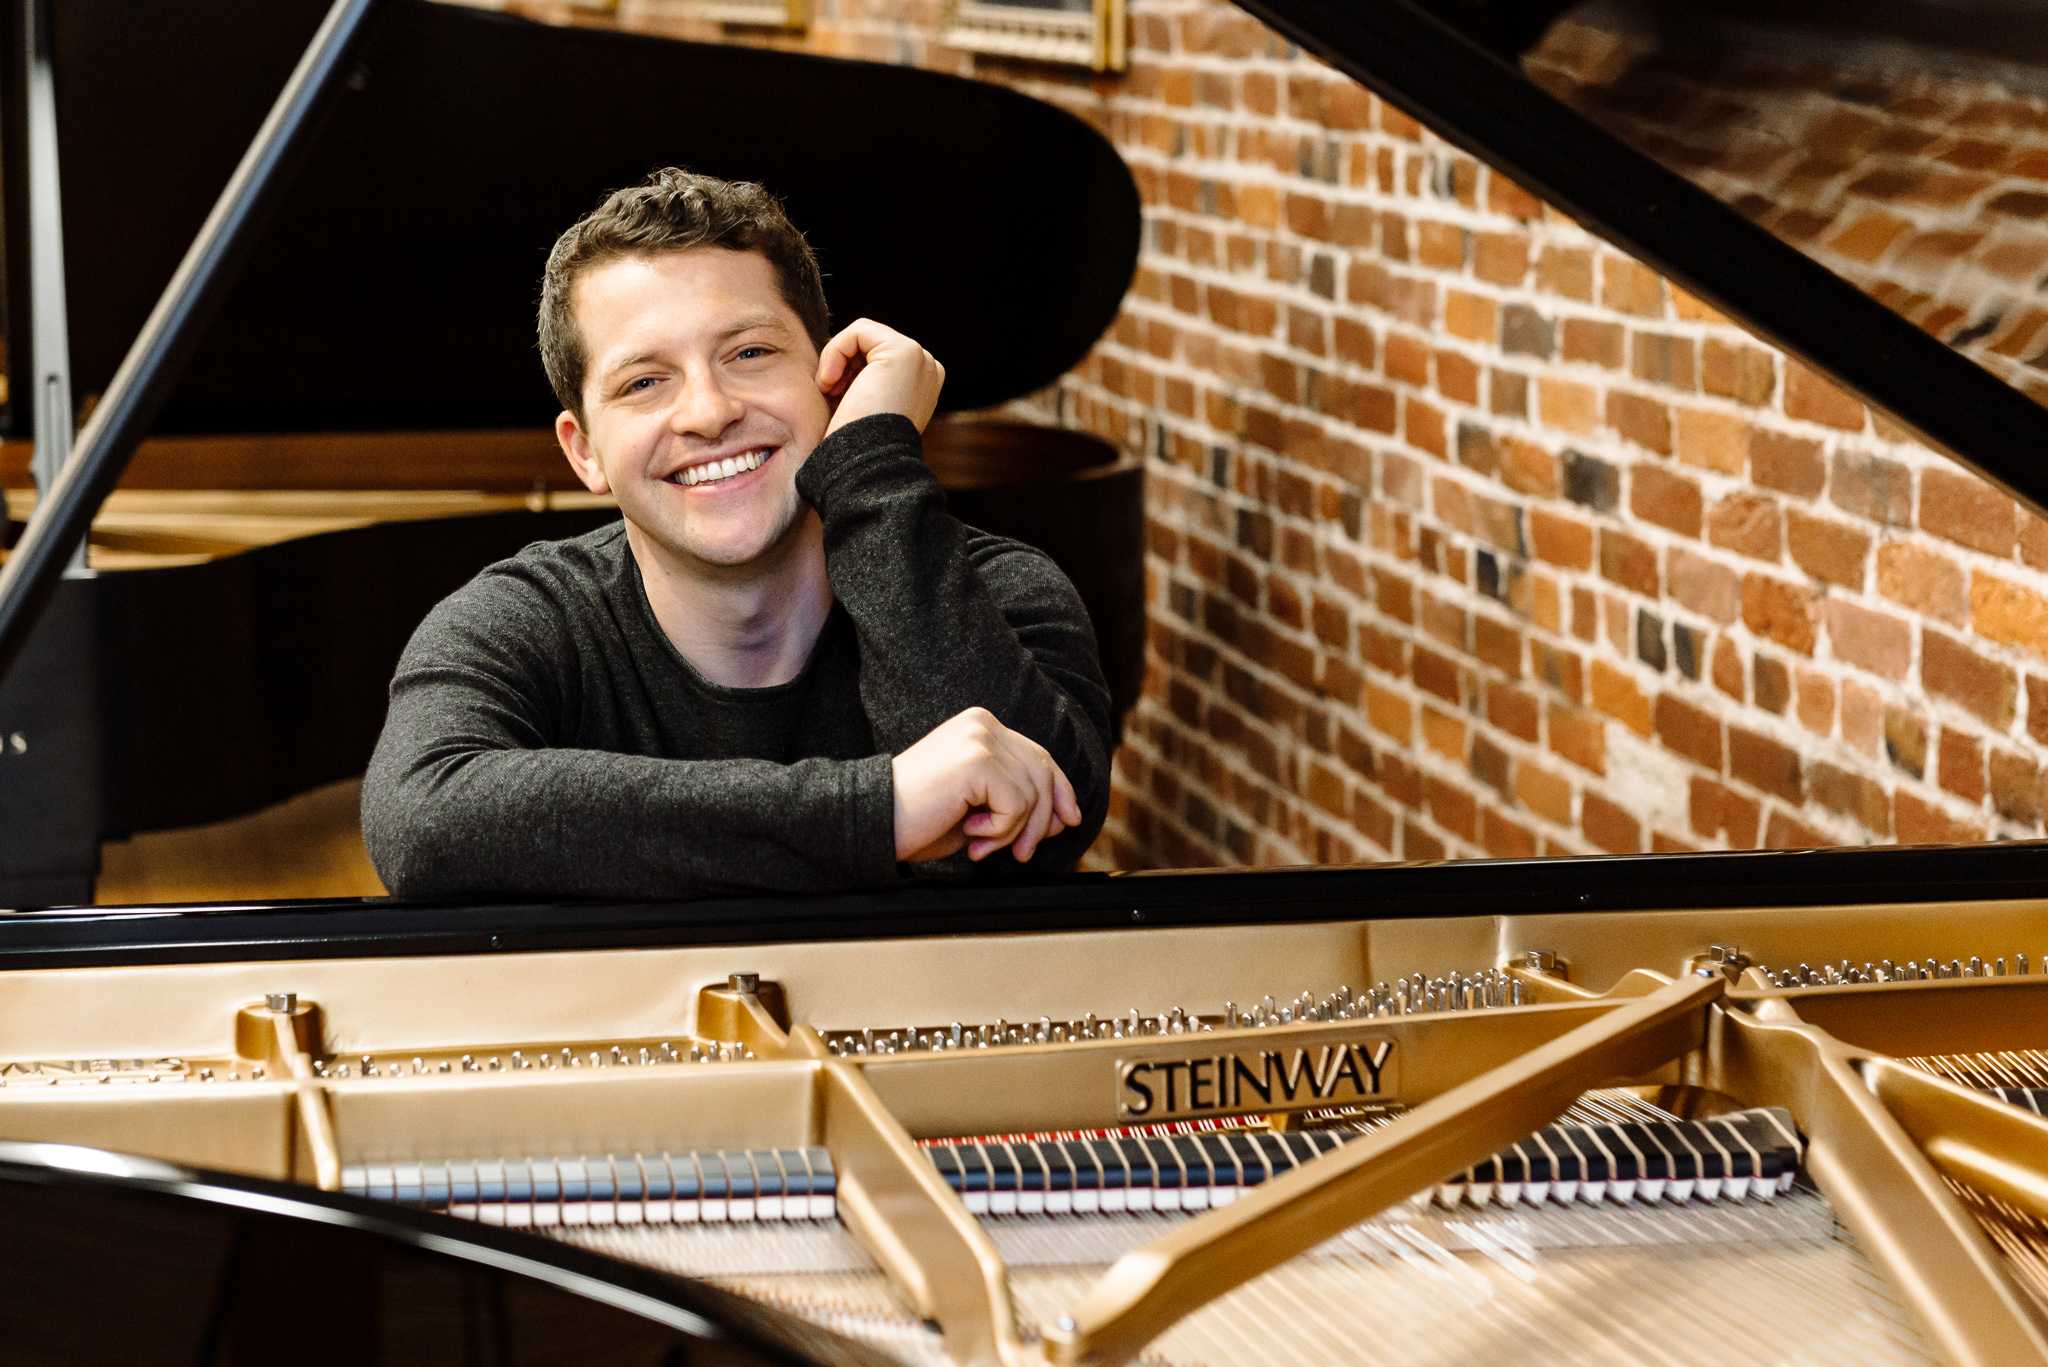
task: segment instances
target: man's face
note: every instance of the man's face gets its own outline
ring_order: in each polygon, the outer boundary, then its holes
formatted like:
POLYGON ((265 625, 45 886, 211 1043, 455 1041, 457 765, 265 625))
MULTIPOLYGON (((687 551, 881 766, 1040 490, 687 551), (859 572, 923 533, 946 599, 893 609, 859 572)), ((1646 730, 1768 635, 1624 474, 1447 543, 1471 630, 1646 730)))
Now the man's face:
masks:
POLYGON ((571 303, 588 362, 583 391, 584 423, 566 411, 557 418, 557 436, 586 488, 615 495, 643 556, 650 552, 681 574, 718 576, 789 551, 811 516, 795 489, 795 472, 826 430, 831 413, 815 379, 819 356, 797 316, 782 297, 770 262, 758 253, 698 248, 622 258, 585 271, 577 280, 571 303))

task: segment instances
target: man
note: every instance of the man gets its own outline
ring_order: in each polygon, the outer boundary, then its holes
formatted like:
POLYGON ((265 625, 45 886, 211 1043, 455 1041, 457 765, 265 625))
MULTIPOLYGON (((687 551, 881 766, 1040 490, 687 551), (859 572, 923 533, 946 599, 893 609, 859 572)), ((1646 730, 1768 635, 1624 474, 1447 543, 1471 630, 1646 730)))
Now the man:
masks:
POLYGON ((1109 704, 1086 614, 1068 582, 1039 551, 967 528, 947 515, 919 447, 944 371, 917 343, 866 319, 828 336, 820 273, 807 245, 764 190, 669 169, 613 196, 556 242, 543 277, 539 346, 560 403, 556 436, 584 486, 617 497, 624 522, 569 541, 537 544, 485 571, 428 615, 402 657, 364 791, 365 844, 387 885, 404 896, 492 893, 643 897, 722 889, 826 890, 889 884, 910 864, 957 877, 1072 865, 1099 829, 1107 802, 1109 704))

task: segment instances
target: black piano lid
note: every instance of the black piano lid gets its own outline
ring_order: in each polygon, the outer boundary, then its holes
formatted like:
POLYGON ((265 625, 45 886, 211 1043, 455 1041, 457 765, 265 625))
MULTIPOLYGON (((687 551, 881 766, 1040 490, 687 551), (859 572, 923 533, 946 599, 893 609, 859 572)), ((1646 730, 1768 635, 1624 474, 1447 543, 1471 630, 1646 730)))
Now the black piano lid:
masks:
POLYGON ((0 1195, 10 1214, 10 1238, 0 1246, 0 1272, 10 1290, 0 1320, 9 1363, 152 1362, 240 1362, 273 1354, 310 1363, 411 1364, 425 1351, 439 1361, 498 1360, 510 1334, 526 1360, 654 1364, 881 1364, 892 1360, 856 1341, 696 1281, 613 1259, 568 1244, 381 1201, 64 1144, 0 1142, 0 1195), (335 1308, 308 1339, 309 1290, 335 1308))
MULTIPOLYGON (((982 82, 900 67, 547 25, 419 0, 384 0, 350 80, 154 425, 159 434, 498 428, 547 425, 556 410, 534 346, 534 310, 541 268, 554 237, 607 193, 666 163, 767 185, 819 252, 835 324, 871 315, 916 336, 947 364, 946 408, 984 409, 1049 384, 1076 364, 1114 318, 1134 272, 1140 232, 1138 194, 1122 159, 1095 129, 1056 107, 982 82)), ((189 0, 175 5, 63 0, 53 14, 74 394, 104 388, 328 7, 323 0, 189 0)), ((29 375, 20 193, 9 194, 10 378, 29 375)), ((29 404, 13 403, 8 434, 28 437, 29 404)), ((7 148, 11 184, 22 159, 7 148)))

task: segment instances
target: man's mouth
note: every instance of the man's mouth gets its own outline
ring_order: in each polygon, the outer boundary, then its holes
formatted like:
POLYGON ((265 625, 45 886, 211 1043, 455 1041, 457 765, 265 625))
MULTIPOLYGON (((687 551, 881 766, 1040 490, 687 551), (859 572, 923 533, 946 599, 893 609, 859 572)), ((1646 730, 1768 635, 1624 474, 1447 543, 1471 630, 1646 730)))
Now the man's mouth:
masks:
POLYGON ((668 477, 668 481, 686 487, 693 487, 718 482, 759 468, 774 452, 774 447, 760 447, 733 456, 687 467, 668 477))

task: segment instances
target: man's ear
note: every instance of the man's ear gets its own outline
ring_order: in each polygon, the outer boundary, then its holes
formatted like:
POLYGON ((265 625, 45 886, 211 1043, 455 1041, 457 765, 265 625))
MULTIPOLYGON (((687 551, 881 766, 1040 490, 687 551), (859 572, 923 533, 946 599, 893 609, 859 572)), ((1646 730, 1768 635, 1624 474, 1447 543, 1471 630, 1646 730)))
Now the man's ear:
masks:
POLYGON ((580 481, 590 492, 601 495, 610 492, 608 482, 601 464, 591 447, 587 437, 574 413, 565 409, 558 414, 555 423, 555 434, 566 458, 580 481))

